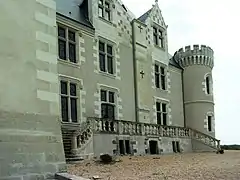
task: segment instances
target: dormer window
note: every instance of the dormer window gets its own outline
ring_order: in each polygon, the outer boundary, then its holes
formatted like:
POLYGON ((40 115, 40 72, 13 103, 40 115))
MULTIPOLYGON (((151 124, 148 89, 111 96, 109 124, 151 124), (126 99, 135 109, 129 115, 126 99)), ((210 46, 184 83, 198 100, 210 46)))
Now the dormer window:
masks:
POLYGON ((108 21, 112 20, 111 19, 111 13, 110 2, 106 0, 99 0, 99 4, 98 8, 99 7, 98 9, 99 17, 103 18, 108 21))
POLYGON ((164 48, 164 40, 163 31, 160 29, 156 27, 153 27, 153 40, 155 45, 160 47, 163 48, 164 48))

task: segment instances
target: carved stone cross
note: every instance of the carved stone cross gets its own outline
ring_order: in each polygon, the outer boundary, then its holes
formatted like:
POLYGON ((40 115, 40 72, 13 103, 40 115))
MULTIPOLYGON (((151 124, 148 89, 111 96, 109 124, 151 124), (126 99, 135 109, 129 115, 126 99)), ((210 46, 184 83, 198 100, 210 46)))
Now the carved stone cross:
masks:
POLYGON ((141 71, 140 72, 142 80, 145 74, 143 70, 141 71))

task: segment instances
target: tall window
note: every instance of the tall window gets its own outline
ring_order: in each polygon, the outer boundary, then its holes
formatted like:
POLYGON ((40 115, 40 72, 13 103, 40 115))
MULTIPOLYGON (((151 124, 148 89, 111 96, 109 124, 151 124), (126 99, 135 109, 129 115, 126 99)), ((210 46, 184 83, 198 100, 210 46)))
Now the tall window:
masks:
POLYGON ((162 102, 156 102, 157 119, 157 124, 166 126, 167 124, 167 104, 162 102))
POLYGON ((114 120, 115 118, 115 93, 111 91, 103 90, 101 90, 101 117, 104 118, 110 119, 114 120))
POLYGON ((211 88, 210 84, 211 84, 210 76, 207 76, 206 79, 206 90, 207 94, 210 94, 211 92, 211 88))
POLYGON ((62 121, 65 122, 77 122, 77 102, 78 98, 77 93, 77 85, 74 83, 69 82, 65 81, 61 81, 60 83, 61 89, 61 109, 62 121))
POLYGON ((75 63, 77 62, 76 57, 76 36, 75 32, 67 28, 62 27, 58 26, 58 55, 61 60, 64 60, 69 61, 73 63, 75 63))
POLYGON ((113 61, 114 57, 113 59, 113 46, 103 42, 99 41, 99 59, 100 71, 105 72, 110 74, 114 74, 113 61))
POLYGON ((166 69, 163 67, 156 64, 155 65, 155 84, 156 88, 161 88, 162 90, 166 90, 166 69))
POLYGON ((210 131, 211 133, 212 129, 212 116, 208 116, 208 131, 210 131))
POLYGON ((164 48, 164 40, 163 31, 157 28, 158 27, 153 27, 153 38, 154 44, 162 48, 164 48))
POLYGON ((98 8, 99 7, 98 9, 99 17, 103 18, 109 21, 111 20, 111 13, 110 2, 109 2, 106 0, 99 0, 99 4, 98 8))

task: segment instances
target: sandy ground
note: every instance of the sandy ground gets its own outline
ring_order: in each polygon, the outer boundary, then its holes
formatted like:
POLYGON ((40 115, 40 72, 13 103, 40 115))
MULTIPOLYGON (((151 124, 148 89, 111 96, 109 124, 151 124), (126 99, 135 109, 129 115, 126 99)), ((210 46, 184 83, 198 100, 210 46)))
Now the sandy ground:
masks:
POLYGON ((121 161, 116 163, 112 165, 104 165, 97 163, 93 161, 86 161, 82 163, 73 165, 69 165, 68 169, 70 174, 73 174, 87 178, 91 178, 94 176, 99 176, 103 180, 240 180, 240 151, 226 151, 223 155, 212 153, 185 154, 157 156, 124 157, 120 157, 121 161))

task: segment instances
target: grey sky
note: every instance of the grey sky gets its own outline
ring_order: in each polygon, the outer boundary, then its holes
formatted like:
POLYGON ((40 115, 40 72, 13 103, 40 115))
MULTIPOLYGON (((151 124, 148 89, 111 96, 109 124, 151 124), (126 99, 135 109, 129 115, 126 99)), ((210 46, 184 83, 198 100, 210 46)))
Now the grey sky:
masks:
MULTIPOLYGON (((238 119, 238 112, 240 112, 240 84, 237 79, 240 75, 239 67, 240 60, 236 53, 240 51, 240 31, 239 20, 240 14, 239 7, 240 3, 239 0, 187 0, 159 0, 159 6, 162 12, 165 22, 168 26, 168 33, 169 51, 172 55, 177 50, 185 45, 202 44, 207 45, 212 47, 215 53, 215 66, 213 71, 215 100, 216 137, 222 141, 221 144, 229 144, 236 143, 240 144, 240 123, 238 119)), ((122 0, 123 3, 138 17, 150 9, 155 2, 155 0, 122 0)))

